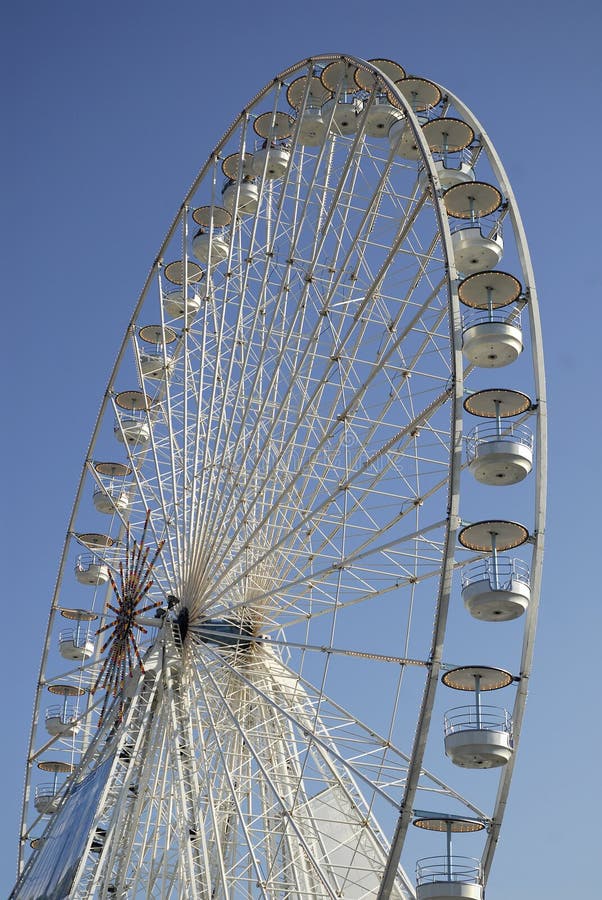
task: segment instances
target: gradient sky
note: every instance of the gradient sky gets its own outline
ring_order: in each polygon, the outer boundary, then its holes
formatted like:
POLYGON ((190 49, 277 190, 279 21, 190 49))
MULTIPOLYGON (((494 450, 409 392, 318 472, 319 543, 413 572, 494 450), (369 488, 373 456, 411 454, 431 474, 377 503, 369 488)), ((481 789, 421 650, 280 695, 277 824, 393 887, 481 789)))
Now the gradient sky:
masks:
POLYGON ((198 0, 109 0, 95 4, 74 0, 4 4, 1 43, 3 133, 0 145, 3 181, 2 258, 3 367, 2 514, 3 652, 0 656, 3 722, 0 752, 4 788, 0 818, 0 895, 5 896, 13 882, 24 767, 34 690, 58 560, 84 454, 118 345, 153 258, 190 182, 232 119, 263 84, 296 60, 325 51, 396 59, 409 71, 449 86, 483 121, 507 168, 526 226, 537 278, 546 347, 551 434, 548 536, 541 618, 527 715, 508 811, 486 900, 582 897, 599 878, 600 808, 599 748, 602 742, 597 678, 602 620, 598 589, 601 429, 594 401, 600 384, 602 304, 599 150, 602 138, 596 91, 601 83, 602 12, 596 0, 578 0, 562 5, 526 0, 492 4, 384 0, 378 4, 315 0, 290 5, 272 0, 211 4, 198 0))

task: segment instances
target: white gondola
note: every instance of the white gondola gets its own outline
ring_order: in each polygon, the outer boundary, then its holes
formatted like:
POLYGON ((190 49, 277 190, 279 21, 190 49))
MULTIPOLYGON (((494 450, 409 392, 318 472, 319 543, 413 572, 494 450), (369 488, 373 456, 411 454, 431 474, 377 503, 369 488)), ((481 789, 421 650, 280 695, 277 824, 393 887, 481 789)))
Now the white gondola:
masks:
POLYGON ((319 146, 322 142, 326 129, 326 123, 322 108, 318 106, 307 105, 303 111, 299 118, 298 133, 298 143, 305 146, 319 146))
POLYGON ((497 622, 516 619, 524 613, 530 600, 530 575, 528 567, 522 560, 501 556, 504 551, 517 548, 529 539, 528 530, 519 523, 503 520, 490 520, 471 524, 462 529, 459 535, 460 544, 470 550, 490 554, 462 571, 462 596, 465 606, 473 617, 482 621, 497 622))
POLYGON ((69 736, 79 731, 74 710, 70 707, 66 707, 63 705, 56 705, 48 708, 45 714, 45 726, 48 733, 52 736, 69 736))
POLYGON ((513 423, 501 425, 486 424, 477 426, 469 432, 466 438, 468 468, 478 482, 489 485, 509 485, 521 481, 531 472, 533 463, 533 434, 526 425, 513 423))
MULTIPOLYGON (((458 184, 470 182, 475 180, 475 172, 471 164, 465 161, 460 161, 457 166, 453 165, 451 161, 440 160, 433 160, 441 188, 444 191, 458 184)), ((427 188, 429 181, 428 173, 423 167, 420 172, 420 181, 423 188, 427 188)))
POLYGON ((253 157, 249 154, 232 153, 222 161, 222 171, 227 179, 222 189, 222 205, 233 217, 236 212, 237 217, 242 217, 255 214, 258 208, 259 198, 259 189, 253 174, 253 157), (242 157, 242 173, 240 173, 241 163, 242 157))
POLYGON ((174 260, 166 265, 163 272, 166 281, 177 287, 162 291, 162 303, 165 314, 168 319, 176 319, 183 318, 187 321, 191 321, 200 309, 201 299, 195 286, 205 277, 205 273, 197 263, 190 259, 184 260, 174 260))
POLYGON ((77 559, 75 566, 75 574, 79 583, 91 586, 99 586, 108 582, 109 578, 109 572, 108 567, 103 561, 93 554, 81 554, 77 559))
POLYGON ((123 487, 123 483, 120 479, 119 481, 107 482, 106 486, 94 489, 93 498, 94 505, 97 511, 106 514, 111 515, 116 512, 123 514, 127 512, 130 503, 128 493, 123 487))
POLYGON ((35 790, 34 805, 37 812, 41 815, 50 815, 55 812, 61 799, 57 796, 56 787, 53 783, 44 783, 36 786, 35 790))
POLYGON ((129 415, 115 420, 114 429, 115 435, 120 442, 125 443, 133 447, 138 447, 146 445, 150 438, 150 427, 144 414, 140 413, 134 415, 133 413, 129 415))
MULTIPOLYGON (((371 93, 375 90, 374 97, 362 114, 365 132, 368 136, 387 138, 392 127, 395 123, 405 120, 405 114, 398 104, 397 100, 393 103, 385 83, 378 84, 373 74, 361 68, 357 68, 354 74, 354 79, 357 85, 363 90, 371 93)), ((398 64, 390 60, 380 59, 374 61, 385 75, 399 87, 406 79, 405 70, 398 64)))
POLYGON ((78 624, 74 629, 62 630, 59 635, 59 649, 63 658, 70 660, 81 660, 90 658, 94 651, 94 642, 91 638, 89 630, 89 624, 98 618, 97 614, 89 610, 81 609, 61 608, 61 616, 78 624))
POLYGON ((148 352, 140 354, 140 365, 143 376, 152 380, 159 380, 169 375, 173 369, 173 361, 170 356, 165 359, 162 353, 151 353, 148 352))
POLYGON ((151 430, 148 415, 149 400, 143 392, 131 390, 121 392, 116 396, 115 401, 117 407, 124 412, 117 417, 114 422, 114 434, 119 441, 134 448, 144 446, 150 439, 151 430))
POLYGON ((479 225, 471 225, 458 228, 452 232, 451 238, 456 266, 461 273, 466 274, 492 269, 498 264, 502 257, 504 247, 502 235, 499 229, 495 230, 489 234, 484 233, 479 225))
POLYGON ((222 202, 224 207, 233 215, 235 207, 238 216, 242 217, 252 215, 257 211, 259 199, 259 189, 257 184, 254 180, 245 178, 240 184, 232 180, 227 181, 222 189, 222 202))
POLYGON ((328 92, 322 99, 322 116, 331 133, 341 135, 353 135, 358 130, 363 104, 362 100, 357 96, 358 85, 356 81, 357 68, 352 64, 343 60, 337 60, 328 64, 321 73, 322 88, 328 92))
POLYGON ((152 380, 160 380, 170 375, 174 366, 174 359, 167 349, 170 345, 176 341, 177 335, 171 327, 159 325, 147 325, 140 328, 139 336, 145 345, 149 345, 149 349, 143 348, 139 353, 140 367, 143 376, 152 380))
POLYGON ((113 516, 116 512, 122 515, 126 513, 130 505, 130 496, 125 478, 131 474, 131 468, 123 463, 115 462, 94 462, 93 467, 102 483, 96 487, 93 493, 94 506, 98 512, 113 516))
POLYGON ((472 317, 465 317, 462 348, 465 356, 473 365, 483 368, 498 368, 513 363, 523 350, 523 340, 519 313, 509 322, 503 316, 483 315, 472 317))
MULTIPOLYGON (((437 85, 425 79, 410 77, 406 77, 395 84, 410 104, 424 132, 430 149, 436 152, 448 153, 463 149, 469 144, 473 137, 472 129, 464 123, 454 119, 435 119, 429 124, 429 110, 440 102, 441 92, 437 85), (443 121, 447 123, 443 129, 443 137, 440 133, 441 129, 435 128, 428 132, 426 130, 429 125, 443 121), (460 129, 461 137, 456 134, 460 129)), ((396 156, 410 160, 417 160, 421 155, 414 132, 406 118, 393 123, 389 131, 389 142, 391 150, 396 156)))
POLYGON ((256 151, 253 158, 253 170, 255 175, 259 177, 263 177, 267 180, 278 179, 283 177, 287 171, 290 159, 290 148, 284 144, 276 145, 267 145, 256 151))
POLYGON ((325 121, 329 123, 330 131, 335 134, 348 135, 353 134, 357 131, 359 123, 359 117, 362 111, 362 103, 360 99, 353 96, 344 94, 337 99, 332 98, 327 101, 322 108, 322 115, 325 121))
POLYGON ((293 132, 294 120, 291 116, 282 112, 262 113, 254 122, 254 130, 263 140, 261 147, 253 153, 252 171, 255 176, 269 180, 283 178, 289 166, 291 151, 287 142, 293 132))
POLYGON ((512 720, 507 710, 494 706, 481 704, 477 712, 474 706, 457 707, 447 712, 444 718, 445 752, 455 765, 466 768, 490 768, 505 765, 511 757, 513 748, 512 739, 512 720))
MULTIPOLYGON (((410 160, 418 160, 421 154, 412 127, 406 119, 395 121, 391 127, 388 136, 391 151, 398 157, 410 160)), ((427 121, 425 116, 418 115, 419 122, 423 123, 427 121)))
MULTIPOLYGON (((474 181, 475 177, 471 154, 467 149, 474 139, 474 131, 467 123, 460 119, 445 117, 438 117, 423 124, 422 129, 425 138, 432 153, 437 154, 441 158, 434 158, 433 162, 442 190, 445 191, 456 185, 474 181)), ((421 182, 425 187, 428 177, 424 168, 421 172, 421 182)))
POLYGON ((481 865, 477 859, 458 855, 452 851, 452 834, 474 832, 483 830, 483 823, 478 821, 453 817, 432 817, 416 819, 413 824, 422 829, 446 833, 446 854, 442 856, 435 856, 419 859, 416 868, 416 900, 483 900, 483 875, 481 865))
POLYGON ((168 318, 175 319, 185 317, 192 318, 198 313, 201 303, 201 298, 195 291, 189 291, 185 297, 183 289, 178 289, 167 292, 163 296, 163 304, 165 312, 168 318))
POLYGON ((89 638, 86 633, 78 634, 78 629, 68 629, 60 632, 59 639, 59 650, 62 657, 68 660, 81 660, 88 659, 94 654, 94 641, 89 638))
POLYGON ((199 229, 192 241, 192 251, 200 263, 213 266, 228 258, 228 240, 220 233, 216 229, 212 233, 203 229, 199 229))
POLYGON ((520 482, 531 472, 533 463, 533 433, 524 423, 507 421, 511 417, 528 412, 532 405, 530 398, 521 392, 505 389, 490 389, 476 392, 465 400, 464 407, 470 414, 495 421, 477 425, 466 437, 467 458, 469 469, 478 482, 493 486, 503 486, 520 482))
POLYGON ((62 798, 62 781, 58 779, 60 775, 71 775, 75 768, 74 764, 57 759, 42 759, 37 764, 37 768, 43 772, 52 773, 54 781, 38 784, 35 789, 34 804, 37 812, 42 815, 51 815, 57 810, 62 798))
POLYGON ((78 706, 68 705, 68 698, 78 698, 85 694, 85 690, 79 686, 68 683, 56 682, 48 685, 48 690, 54 697, 59 696, 63 698, 63 702, 49 707, 45 714, 45 724, 47 732, 54 737, 62 736, 69 737, 78 733, 80 729, 78 722, 78 706))
POLYGON ((452 243, 457 269, 465 274, 492 269, 498 264, 503 252, 503 241, 499 223, 494 224, 488 234, 483 231, 481 219, 494 213, 502 204, 502 196, 497 187, 485 182, 473 181, 456 184, 444 192, 443 199, 448 215, 454 218, 467 221, 467 224, 452 228, 452 243))
POLYGON ((471 706, 457 707, 447 712, 444 720, 445 752, 454 764, 460 767, 486 769, 505 765, 513 754, 512 718, 505 709, 482 704, 480 695, 485 691, 497 690, 508 686, 513 680, 512 675, 503 670, 487 666, 464 666, 447 671, 441 679, 444 684, 456 690, 474 692, 476 702, 471 706))
POLYGON ((464 317, 463 342, 463 354, 476 366, 486 368, 498 368, 513 363, 523 350, 523 340, 519 309, 514 308, 508 313, 499 312, 521 298, 522 288, 520 281, 513 275, 500 271, 474 273, 463 280, 458 287, 458 295, 461 302, 476 311, 464 317))
POLYGON ((526 611, 530 598, 530 574, 528 565, 521 559, 495 555, 497 557, 483 559, 462 570, 462 598, 465 606, 472 616, 483 621, 506 621, 517 618, 526 611))
POLYGON ((461 879, 477 878, 478 860, 464 857, 455 857, 450 872, 446 871, 446 861, 444 857, 434 857, 419 861, 417 872, 418 883, 416 892, 417 900, 483 900, 483 886, 477 881, 459 880, 461 879))
POLYGON ((215 266, 227 259, 229 252, 229 236, 225 229, 231 224, 232 218, 231 212, 224 207, 212 206, 202 206, 193 211, 192 218, 200 228, 193 238, 192 243, 192 252, 201 264, 215 266))
POLYGON ((371 105, 365 112, 365 131, 369 136, 387 138, 393 126, 397 123, 401 123, 405 124, 405 115, 401 109, 391 103, 387 94, 385 92, 376 95, 371 105))

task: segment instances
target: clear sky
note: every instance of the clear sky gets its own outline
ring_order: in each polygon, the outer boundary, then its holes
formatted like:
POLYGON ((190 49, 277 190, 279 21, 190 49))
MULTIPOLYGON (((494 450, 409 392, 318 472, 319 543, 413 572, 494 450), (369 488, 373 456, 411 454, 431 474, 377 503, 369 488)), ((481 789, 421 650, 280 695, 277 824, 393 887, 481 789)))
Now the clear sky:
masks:
POLYGON ((3 651, 0 656, 3 720, 0 753, 4 787, 0 817, 0 896, 12 886, 25 757, 34 690, 58 559, 81 466, 109 371, 133 306, 163 236, 190 182, 232 119, 261 86, 289 64, 315 53, 331 51, 397 59, 407 70, 449 86, 480 118, 504 160, 525 220, 537 278, 546 345, 551 426, 548 537, 541 619, 527 716, 509 807, 486 900, 583 897, 595 881, 600 839, 599 749, 602 739, 598 682, 602 620, 598 590, 601 428, 595 401, 600 381, 602 319, 599 150, 602 140, 597 94, 602 80, 600 49, 602 14, 596 0, 560 4, 513 0, 495 4, 382 0, 377 4, 318 0, 209 3, 204 0, 108 0, 95 4, 73 0, 4 4, 0 56, 2 71, 2 261, 3 367, 2 514, 3 651))

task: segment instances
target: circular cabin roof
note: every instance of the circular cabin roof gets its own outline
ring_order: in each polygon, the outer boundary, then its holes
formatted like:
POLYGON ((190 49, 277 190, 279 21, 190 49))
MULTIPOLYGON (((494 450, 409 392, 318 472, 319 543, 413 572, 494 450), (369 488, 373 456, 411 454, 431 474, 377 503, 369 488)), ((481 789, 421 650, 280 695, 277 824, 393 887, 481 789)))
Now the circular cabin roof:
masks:
POLYGON ((81 696, 86 693, 84 688, 74 685, 62 683, 54 684, 48 685, 48 690, 51 694, 67 697, 81 696))
POLYGON ((207 205, 198 208, 193 211, 192 216, 193 220, 200 226, 204 228, 208 228, 212 225, 219 228, 226 227, 231 223, 232 219, 231 213, 223 207, 207 205))
POLYGON ((335 93, 341 85, 341 90, 354 93, 359 89, 356 80, 357 67, 354 64, 344 60, 334 60, 325 67, 322 72, 320 78, 322 85, 322 90, 326 90, 330 93, 335 93))
POLYGON ((70 620, 83 621, 93 621, 98 619, 98 614, 86 609, 77 609, 61 608, 60 611, 63 617, 70 620))
MULTIPOLYGON (((368 61, 380 70, 391 80, 395 82, 406 78, 406 73, 402 66, 392 60, 383 58, 375 58, 368 61)), ((358 67, 355 73, 355 81, 358 86, 364 90, 370 92, 376 84, 376 78, 373 73, 358 67)))
POLYGON ((122 409, 129 410, 146 410, 150 408, 152 404, 151 399, 141 391, 135 390, 130 390, 118 393, 115 398, 116 405, 122 409))
POLYGON ((58 760, 43 760, 38 763, 38 768, 43 771, 58 773, 70 773, 74 771, 75 767, 73 764, 58 760))
POLYGON ((431 151, 440 153, 447 152, 458 152, 469 146, 474 138, 474 131, 467 123, 459 119, 450 117, 440 117, 425 123, 422 128, 424 134, 431 151))
POLYGON ((459 533, 458 538, 461 545, 468 549, 483 552, 492 552, 495 537, 496 550, 501 552, 518 547, 527 541, 529 537, 529 533, 526 527, 519 523, 506 520, 488 520, 471 524, 463 528, 459 533))
POLYGON ((104 548, 113 546, 115 543, 115 539, 108 535, 97 533, 79 533, 74 536, 79 542, 90 548, 104 548))
POLYGON ((445 832, 450 831, 453 833, 468 833, 483 830, 485 827, 484 823, 468 819, 463 819, 452 817, 447 818, 443 817, 432 817, 428 816, 414 820, 413 824, 417 827, 427 830, 439 832, 445 832))
POLYGON ((514 677, 505 670, 494 667, 484 666, 461 666, 445 672, 441 679, 442 683, 451 688, 463 691, 476 691, 477 678, 479 681, 479 691, 485 691, 496 690, 506 687, 512 683, 514 677))
MULTIPOLYGON (((185 275, 184 271, 185 267, 182 260, 171 262, 165 266, 164 273, 165 278, 173 284, 180 285, 184 284, 185 275)), ((187 278, 188 283, 196 283, 202 280, 205 274, 199 265, 191 260, 187 260, 186 270, 187 278)))
MULTIPOLYGON (((238 177, 238 173, 240 165, 241 154, 237 152, 229 155, 222 161, 222 171, 225 176, 231 180, 236 181, 238 177)), ((252 154, 246 154, 243 156, 242 171, 243 176, 253 176, 252 164, 253 158, 252 154)))
POLYGON ((258 116, 253 125, 255 132, 261 137, 267 139, 279 140, 287 138, 292 134, 294 123, 293 117, 283 112, 267 112, 258 116))
POLYGON ((316 76, 309 76, 305 75, 294 80, 289 86, 287 90, 287 99, 289 103, 294 109, 298 109, 302 104, 307 91, 307 100, 308 104, 321 106, 331 97, 331 91, 325 87, 321 79, 316 76))
POLYGON ((505 418, 518 415, 529 410, 532 404, 531 399, 524 393, 508 389, 486 389, 473 393, 464 400, 464 409, 471 414, 482 418, 496 418, 499 414, 500 418, 505 418))
POLYGON ((448 188, 443 195, 443 199, 448 215, 456 218, 467 219, 489 215, 499 208, 502 202, 502 194, 496 187, 488 183, 478 181, 461 183, 448 188))
POLYGON ((95 469, 99 474, 112 477, 123 477, 131 474, 132 470, 130 466, 117 462, 94 462, 93 464, 95 469))
POLYGON ((462 280, 458 287, 458 295, 460 300, 464 305, 478 309, 488 309, 490 296, 493 309, 503 307, 517 300, 522 291, 522 285, 516 277, 508 273, 500 271, 490 271, 488 272, 477 272, 462 280))
POLYGON ((408 102, 411 106, 414 112, 420 112, 431 108, 435 106, 440 102, 442 94, 440 89, 434 82, 421 78, 409 76, 400 80, 395 80, 395 86, 408 102))
POLYGON ((177 336, 176 331, 168 326, 163 326, 159 324, 143 326, 139 330, 139 335, 142 341, 156 345, 159 344, 169 344, 176 340, 177 336))

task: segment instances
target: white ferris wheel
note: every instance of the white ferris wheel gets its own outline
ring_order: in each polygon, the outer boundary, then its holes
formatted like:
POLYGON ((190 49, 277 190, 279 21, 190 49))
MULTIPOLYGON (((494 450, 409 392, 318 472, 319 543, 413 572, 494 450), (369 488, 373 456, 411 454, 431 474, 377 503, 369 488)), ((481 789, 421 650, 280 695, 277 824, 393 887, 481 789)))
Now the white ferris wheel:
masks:
POLYGON ((34 898, 400 898, 481 900, 506 804, 527 691, 540 580, 545 494, 545 391, 537 299, 523 228, 512 191, 497 153, 474 115, 450 91, 387 60, 323 54, 288 68, 253 98, 210 154, 173 221, 136 306, 106 390, 85 462, 64 546, 42 659, 29 749, 15 900, 34 898))

